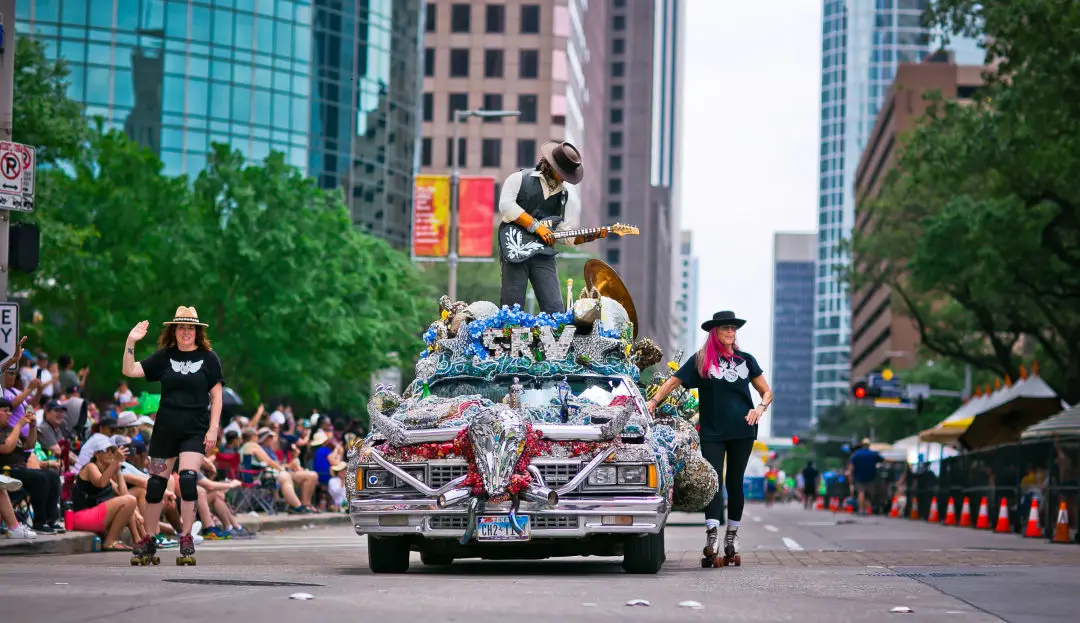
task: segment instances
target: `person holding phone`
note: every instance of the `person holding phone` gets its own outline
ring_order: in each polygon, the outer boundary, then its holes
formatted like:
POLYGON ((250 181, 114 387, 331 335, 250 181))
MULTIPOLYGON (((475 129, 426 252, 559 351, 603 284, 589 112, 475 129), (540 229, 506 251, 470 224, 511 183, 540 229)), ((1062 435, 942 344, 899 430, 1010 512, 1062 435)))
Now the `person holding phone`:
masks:
POLYGON ((134 543, 146 537, 137 518, 137 499, 127 491, 125 480, 118 474, 128 454, 126 447, 119 447, 108 437, 101 435, 88 440, 86 445, 92 458, 78 473, 72 492, 72 513, 66 519, 70 530, 92 532, 102 536, 102 551, 131 551, 130 547, 120 541, 120 536, 124 527, 128 527, 134 543))
POLYGON ((26 411, 21 418, 12 424, 10 420, 13 407, 12 402, 5 398, 0 398, 0 468, 8 468, 12 477, 22 481, 23 488, 29 495, 34 518, 33 532, 41 534, 54 534, 64 529, 60 521, 60 499, 61 487, 60 480, 55 473, 28 467, 27 463, 30 452, 37 442, 37 427, 36 414, 31 410, 26 411), (30 432, 24 437, 20 434, 20 430, 25 428, 30 432))
POLYGON ((177 307, 173 319, 164 323, 158 339, 158 350, 142 361, 135 361, 135 344, 146 336, 149 323, 143 320, 130 331, 123 355, 123 375, 132 378, 143 378, 161 384, 160 402, 149 447, 149 478, 146 489, 146 528, 149 535, 137 543, 131 563, 145 565, 156 561, 156 543, 150 535, 157 535, 164 497, 174 466, 178 462, 178 486, 181 496, 181 515, 182 531, 178 564, 194 564, 194 540, 191 532, 195 519, 198 496, 198 476, 204 457, 218 442, 224 380, 221 363, 207 336, 207 324, 200 321, 194 307, 177 307))

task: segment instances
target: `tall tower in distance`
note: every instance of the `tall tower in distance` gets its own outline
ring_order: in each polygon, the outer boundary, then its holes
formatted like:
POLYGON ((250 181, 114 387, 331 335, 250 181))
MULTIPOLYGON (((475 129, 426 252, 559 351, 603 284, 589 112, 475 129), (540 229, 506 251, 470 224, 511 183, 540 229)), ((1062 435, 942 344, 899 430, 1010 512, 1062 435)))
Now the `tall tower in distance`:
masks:
POLYGON ((806 432, 812 425, 811 395, 814 292, 817 237, 815 233, 778 233, 774 235, 773 287, 772 367, 771 378, 776 397, 768 413, 772 436, 785 437, 806 432))

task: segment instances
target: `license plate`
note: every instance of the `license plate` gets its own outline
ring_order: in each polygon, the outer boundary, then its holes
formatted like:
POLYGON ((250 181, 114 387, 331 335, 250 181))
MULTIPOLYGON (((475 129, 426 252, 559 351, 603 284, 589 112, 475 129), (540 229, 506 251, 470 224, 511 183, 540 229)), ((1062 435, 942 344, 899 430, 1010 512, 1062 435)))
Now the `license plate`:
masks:
POLYGON ((531 532, 531 524, 529 516, 517 515, 517 522, 522 534, 518 534, 512 529, 510 517, 505 515, 499 516, 482 516, 478 518, 476 537, 478 541, 529 541, 531 532))

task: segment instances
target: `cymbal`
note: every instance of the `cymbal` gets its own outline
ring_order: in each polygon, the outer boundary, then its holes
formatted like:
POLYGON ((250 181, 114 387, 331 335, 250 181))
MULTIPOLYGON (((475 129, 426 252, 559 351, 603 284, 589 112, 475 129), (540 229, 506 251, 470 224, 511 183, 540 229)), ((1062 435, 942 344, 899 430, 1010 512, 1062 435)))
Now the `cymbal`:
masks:
POLYGON ((612 299, 619 303, 626 311, 630 320, 633 324, 633 338, 637 338, 639 327, 636 311, 632 297, 618 274, 611 266, 599 259, 591 259, 586 262, 584 269, 586 288, 590 289, 595 288, 601 295, 612 299))

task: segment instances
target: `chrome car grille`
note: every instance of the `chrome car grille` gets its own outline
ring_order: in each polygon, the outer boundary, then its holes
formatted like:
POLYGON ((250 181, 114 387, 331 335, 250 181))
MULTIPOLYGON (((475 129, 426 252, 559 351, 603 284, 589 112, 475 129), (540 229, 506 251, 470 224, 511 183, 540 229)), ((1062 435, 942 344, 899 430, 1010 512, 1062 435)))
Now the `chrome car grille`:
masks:
MULTIPOLYGON (((550 488, 557 488, 565 485, 577 475, 582 465, 578 462, 554 463, 545 463, 538 461, 533 464, 539 469, 546 485, 550 488)), ((467 474, 467 466, 463 463, 428 463, 429 486, 438 489, 455 479, 467 474)))
MULTIPOLYGON (((530 517, 533 529, 555 530, 560 529, 576 529, 578 525, 578 516, 564 515, 539 515, 530 517)), ((465 530, 467 521, 467 517, 463 515, 436 515, 429 519, 430 528, 434 530, 465 530)))
POLYGON ((428 467, 429 473, 429 486, 436 489, 441 488, 453 480, 462 476, 466 475, 467 467, 464 463, 459 464, 449 463, 429 463, 428 467))

